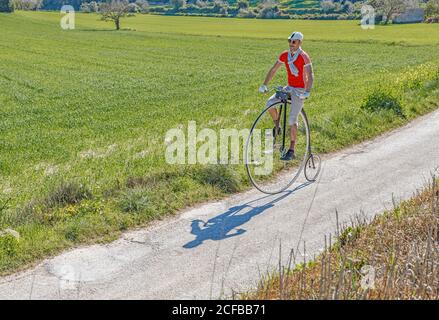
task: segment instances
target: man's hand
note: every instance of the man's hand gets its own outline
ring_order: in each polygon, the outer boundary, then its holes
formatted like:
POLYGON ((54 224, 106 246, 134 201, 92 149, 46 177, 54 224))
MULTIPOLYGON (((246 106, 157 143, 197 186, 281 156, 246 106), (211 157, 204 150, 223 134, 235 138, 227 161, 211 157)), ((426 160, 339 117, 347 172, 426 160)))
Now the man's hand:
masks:
POLYGON ((299 98, 303 100, 307 99, 308 97, 309 99, 310 93, 309 91, 305 91, 305 92, 298 95, 299 98))
POLYGON ((266 85, 264 84, 259 87, 259 91, 260 93, 264 93, 268 92, 268 89, 266 85))

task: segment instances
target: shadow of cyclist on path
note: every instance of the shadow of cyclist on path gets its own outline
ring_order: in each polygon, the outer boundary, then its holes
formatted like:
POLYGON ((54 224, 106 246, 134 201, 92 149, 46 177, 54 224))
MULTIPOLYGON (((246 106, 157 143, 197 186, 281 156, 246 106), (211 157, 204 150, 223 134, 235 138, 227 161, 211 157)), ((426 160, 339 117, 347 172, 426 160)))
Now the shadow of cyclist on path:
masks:
POLYGON ((191 233, 195 235, 196 239, 185 244, 183 247, 188 249, 196 247, 202 244, 206 240, 221 240, 243 234, 247 231, 238 227, 248 222, 255 216, 260 214, 269 208, 274 207, 275 203, 280 201, 296 191, 310 184, 309 181, 300 185, 293 190, 284 192, 269 202, 259 206, 252 206, 251 203, 273 196, 265 196, 251 201, 242 205, 231 207, 225 212, 208 220, 207 222, 198 219, 191 221, 191 233), (247 211, 243 209, 249 209, 247 211), (234 232, 229 233, 234 230, 234 232))

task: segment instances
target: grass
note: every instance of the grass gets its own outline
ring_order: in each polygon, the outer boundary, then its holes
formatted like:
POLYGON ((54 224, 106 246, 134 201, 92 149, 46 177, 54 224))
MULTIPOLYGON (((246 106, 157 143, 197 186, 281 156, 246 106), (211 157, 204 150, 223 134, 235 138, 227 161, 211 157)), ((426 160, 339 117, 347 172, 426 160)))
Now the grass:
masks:
POLYGON ((336 238, 335 244, 331 246, 325 237, 325 251, 314 260, 300 263, 293 268, 295 258, 291 259, 289 266, 281 267, 279 272, 267 275, 260 283, 257 290, 243 294, 241 298, 248 299, 388 299, 394 300, 405 299, 426 299, 437 300, 439 296, 439 232, 439 194, 437 180, 433 179, 430 185, 423 191, 418 193, 410 200, 404 202, 394 209, 376 217, 368 224, 366 220, 360 218, 350 226, 345 227, 336 238))
MULTIPOLYGON (((166 131, 179 126, 185 129, 189 120, 196 120, 198 128, 248 128, 268 98, 256 92, 269 67, 286 47, 285 37, 294 29, 302 30, 307 38, 303 48, 312 56, 316 77, 315 88, 306 105, 313 135, 314 149, 319 152, 330 152, 375 136, 436 108, 439 94, 439 39, 439 26, 428 24, 387 26, 365 31, 352 21, 272 21, 245 19, 225 19, 139 15, 122 21, 122 27, 133 31, 111 31, 112 25, 101 21, 93 14, 77 14, 76 30, 64 31, 59 28, 59 14, 52 12, 18 12, 0 15, 0 146, 0 229, 12 228, 22 235, 15 251, 6 255, 1 247, 0 274, 10 273, 71 246, 114 239, 122 231, 174 213, 180 209, 206 200, 215 199, 249 187, 244 168, 240 166, 167 165, 164 158, 166 131), (389 96, 375 94, 383 89, 397 100, 402 115, 382 107, 389 96)), ((285 73, 279 73, 272 84, 285 84, 285 73)))

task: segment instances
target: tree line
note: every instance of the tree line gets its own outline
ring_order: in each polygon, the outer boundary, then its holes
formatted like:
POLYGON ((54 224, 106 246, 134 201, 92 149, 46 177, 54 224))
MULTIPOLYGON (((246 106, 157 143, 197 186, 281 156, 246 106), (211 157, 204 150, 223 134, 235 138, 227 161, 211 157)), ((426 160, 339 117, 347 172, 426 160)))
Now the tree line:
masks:
POLYGON ((11 12, 15 9, 20 10, 58 10, 65 4, 71 5, 77 10, 88 13, 95 12, 102 14, 102 19, 114 21, 117 30, 120 26, 120 18, 137 13, 149 13, 175 15, 197 15, 229 17, 276 19, 282 18, 321 19, 359 19, 361 15, 361 6, 367 3, 374 7, 379 21, 384 24, 388 23, 394 15, 405 12, 407 9, 420 7, 424 8, 426 22, 439 22, 439 0, 320 0, 318 7, 304 8, 291 8, 286 4, 271 0, 254 1, 242 0, 233 0, 233 4, 223 0, 150 0, 155 1, 151 7, 147 0, 92 0, 0 0, 0 12, 11 12))

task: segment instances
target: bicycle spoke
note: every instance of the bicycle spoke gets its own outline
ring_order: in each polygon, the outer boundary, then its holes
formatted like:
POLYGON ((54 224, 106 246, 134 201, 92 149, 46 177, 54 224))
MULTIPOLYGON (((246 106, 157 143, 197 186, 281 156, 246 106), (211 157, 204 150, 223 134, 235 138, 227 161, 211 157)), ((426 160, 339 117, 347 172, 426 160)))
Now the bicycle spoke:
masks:
POLYGON ((304 171, 305 178, 309 181, 315 181, 317 178, 320 172, 321 166, 321 160, 319 156, 315 154, 311 154, 308 159, 304 171))

